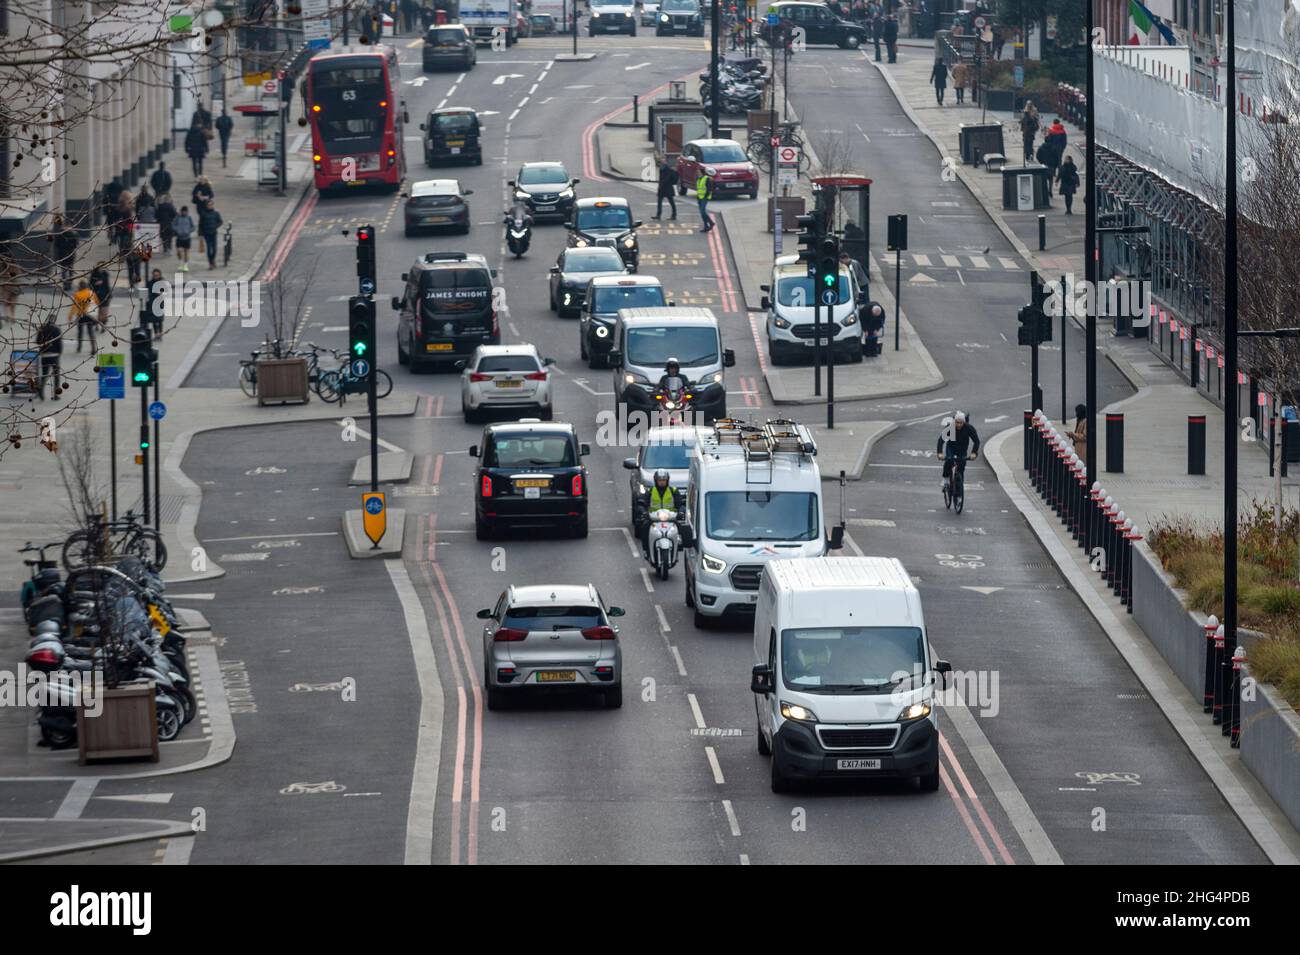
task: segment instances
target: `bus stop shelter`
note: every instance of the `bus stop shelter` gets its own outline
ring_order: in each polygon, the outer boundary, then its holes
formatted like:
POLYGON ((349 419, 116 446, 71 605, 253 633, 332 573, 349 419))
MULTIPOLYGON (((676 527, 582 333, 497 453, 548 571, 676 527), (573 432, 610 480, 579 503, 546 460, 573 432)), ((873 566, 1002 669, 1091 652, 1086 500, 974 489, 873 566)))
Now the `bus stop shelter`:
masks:
POLYGON ((848 174, 835 176, 814 177, 812 181, 819 207, 827 210, 828 230, 839 235, 841 250, 862 264, 869 274, 870 222, 870 193, 871 179, 860 175, 848 174))

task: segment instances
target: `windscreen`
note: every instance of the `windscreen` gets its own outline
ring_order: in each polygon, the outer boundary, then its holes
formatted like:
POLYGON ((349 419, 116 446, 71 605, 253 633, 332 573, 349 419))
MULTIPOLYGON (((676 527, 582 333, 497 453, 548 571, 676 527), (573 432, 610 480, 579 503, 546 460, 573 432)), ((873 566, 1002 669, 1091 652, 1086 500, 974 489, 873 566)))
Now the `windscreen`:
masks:
POLYGON ((663 307, 666 303, 661 286, 628 285, 626 286, 604 286, 595 289, 594 310, 599 313, 612 314, 623 308, 650 307, 663 307))
POLYGON ((630 229, 632 221, 630 209, 625 206, 594 206, 578 209, 576 215, 576 228, 580 230, 603 229, 630 229))
POLYGON ((423 288, 423 307, 426 315, 446 316, 480 314, 489 308, 491 296, 490 275, 483 269, 433 269, 426 273, 422 280, 423 288))
POLYGON ((485 466, 507 468, 554 467, 572 467, 576 465, 573 447, 570 441, 562 435, 541 435, 530 433, 517 435, 497 435, 489 446, 485 459, 485 466))
POLYGON ((378 58, 370 57, 330 59, 311 63, 311 107, 327 151, 333 153, 341 149, 360 152, 379 150, 388 111, 382 104, 388 100, 388 91, 382 64, 378 58))
POLYGON ((689 466, 691 446, 684 444, 650 444, 645 447, 641 467, 647 469, 656 469, 663 468, 671 470, 686 470, 689 466))
POLYGON ((572 250, 566 254, 562 271, 569 272, 621 272, 625 270, 621 257, 615 250, 610 249, 572 250))
POLYGON ((530 631, 580 630, 601 626, 603 622, 600 610, 593 606, 548 605, 539 607, 517 606, 508 609, 503 622, 506 627, 530 631))
POLYGON ((753 491, 709 491, 705 496, 705 525, 708 538, 722 542, 778 541, 797 542, 816 540, 820 533, 817 494, 807 492, 753 491))
MULTIPOLYGON (((779 305, 790 307, 805 307, 809 308, 813 307, 814 284, 812 279, 801 276, 780 279, 778 283, 777 298, 779 305)), ((841 304, 851 301, 848 278, 842 272, 839 277, 838 292, 838 299, 841 304)))
POLYGON ((699 12, 699 6, 696 0, 663 0, 660 8, 662 13, 675 14, 693 14, 699 12))
POLYGON ((740 163, 748 161, 744 152, 737 143, 724 144, 701 147, 702 160, 706 163, 740 163))
POLYGON ((718 362, 718 332, 713 326, 665 326, 628 329, 627 337, 627 364, 644 367, 663 367, 670 357, 675 357, 683 368, 691 366, 714 364, 718 362))
POLYGON ((532 166, 523 168, 520 173, 517 182, 522 185, 560 185, 567 184, 569 180, 567 172, 563 166, 532 166))
POLYGON ((922 631, 917 627, 829 627, 787 629, 782 631, 781 642, 783 682, 788 689, 833 693, 887 694, 899 688, 915 684, 923 672, 925 658, 922 631))
POLYGON ((433 126, 437 131, 448 134, 472 132, 477 129, 477 121, 474 113, 451 113, 436 115, 433 120, 433 126))
POLYGON ((428 36, 429 41, 438 45, 458 45, 467 38, 462 27, 445 27, 430 29, 428 36))

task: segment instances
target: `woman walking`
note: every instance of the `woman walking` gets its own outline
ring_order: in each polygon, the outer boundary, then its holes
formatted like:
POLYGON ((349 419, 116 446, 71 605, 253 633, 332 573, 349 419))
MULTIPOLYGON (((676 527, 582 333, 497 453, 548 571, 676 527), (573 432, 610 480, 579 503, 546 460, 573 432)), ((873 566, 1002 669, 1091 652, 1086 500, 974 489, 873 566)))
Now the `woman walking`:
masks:
POLYGON ((1080 185, 1080 177, 1072 156, 1066 155, 1063 160, 1057 175, 1059 191, 1065 202, 1065 215, 1072 215, 1072 204, 1074 196, 1080 185))
POLYGON ((948 68, 945 62, 940 58, 936 58, 930 77, 930 83, 934 86, 937 104, 942 107, 947 84, 948 68))
POLYGON ((1022 136, 1024 157, 1026 163, 1032 162, 1034 158, 1034 151, 1033 144, 1040 125, 1039 114, 1032 101, 1027 101, 1019 121, 1022 136))
POLYGON ((193 174, 197 176, 202 175, 203 169, 203 161, 208 151, 208 142, 203 128, 197 121, 191 125, 185 137, 184 144, 185 153, 191 158, 193 174))

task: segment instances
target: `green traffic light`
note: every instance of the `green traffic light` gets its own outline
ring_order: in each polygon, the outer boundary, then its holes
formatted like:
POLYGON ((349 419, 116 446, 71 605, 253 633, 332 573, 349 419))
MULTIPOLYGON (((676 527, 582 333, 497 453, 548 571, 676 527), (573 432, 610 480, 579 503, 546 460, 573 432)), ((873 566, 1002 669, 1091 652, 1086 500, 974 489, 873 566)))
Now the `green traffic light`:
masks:
POLYGON ((353 350, 355 354, 359 356, 365 353, 366 345, 364 342, 355 342, 353 345, 353 350))
POLYGON ((146 441, 141 441, 140 446, 141 450, 148 450, 150 446, 150 442, 146 441))
POLYGON ((828 288, 833 286, 835 283, 835 276, 830 274, 824 275, 824 283, 828 288))
POLYGON ((150 377, 148 373, 144 372, 136 372, 133 377, 133 381, 140 383, 146 383, 150 381, 150 377))

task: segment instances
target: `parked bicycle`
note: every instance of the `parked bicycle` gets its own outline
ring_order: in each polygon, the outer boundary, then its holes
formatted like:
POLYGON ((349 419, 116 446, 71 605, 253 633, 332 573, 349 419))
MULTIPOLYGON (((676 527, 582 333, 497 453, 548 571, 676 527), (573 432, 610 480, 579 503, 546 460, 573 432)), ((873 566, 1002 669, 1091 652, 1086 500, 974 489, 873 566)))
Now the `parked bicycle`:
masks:
POLYGON ((322 376, 341 369, 347 358, 346 354, 342 351, 320 346, 308 341, 302 354, 308 358, 308 383, 311 391, 320 396, 320 383, 322 376), (320 367, 320 359, 322 352, 330 355, 340 363, 338 368, 322 371, 320 367))
POLYGON ((240 370, 238 378, 239 386, 246 396, 252 398, 257 397, 257 378, 256 363, 260 360, 266 358, 277 358, 292 357, 295 353, 284 350, 280 340, 268 340, 262 346, 251 352, 251 359, 240 360, 240 370))
MULTIPOLYGON (((364 379, 354 374, 350 363, 346 363, 337 371, 328 371, 321 374, 317 393, 322 400, 328 402, 336 401, 340 404, 344 403, 348 393, 365 393, 364 379)), ((374 369, 373 373, 376 377, 376 399, 386 398, 392 391, 393 383, 390 375, 381 369, 374 369)))
POLYGON ((134 556, 138 558, 157 574, 165 567, 167 559, 166 546, 160 534, 143 523, 133 511, 128 510, 124 518, 116 521, 106 521, 100 514, 91 514, 87 527, 73 532, 64 542, 61 557, 63 565, 67 570, 99 564, 114 557, 134 556))

